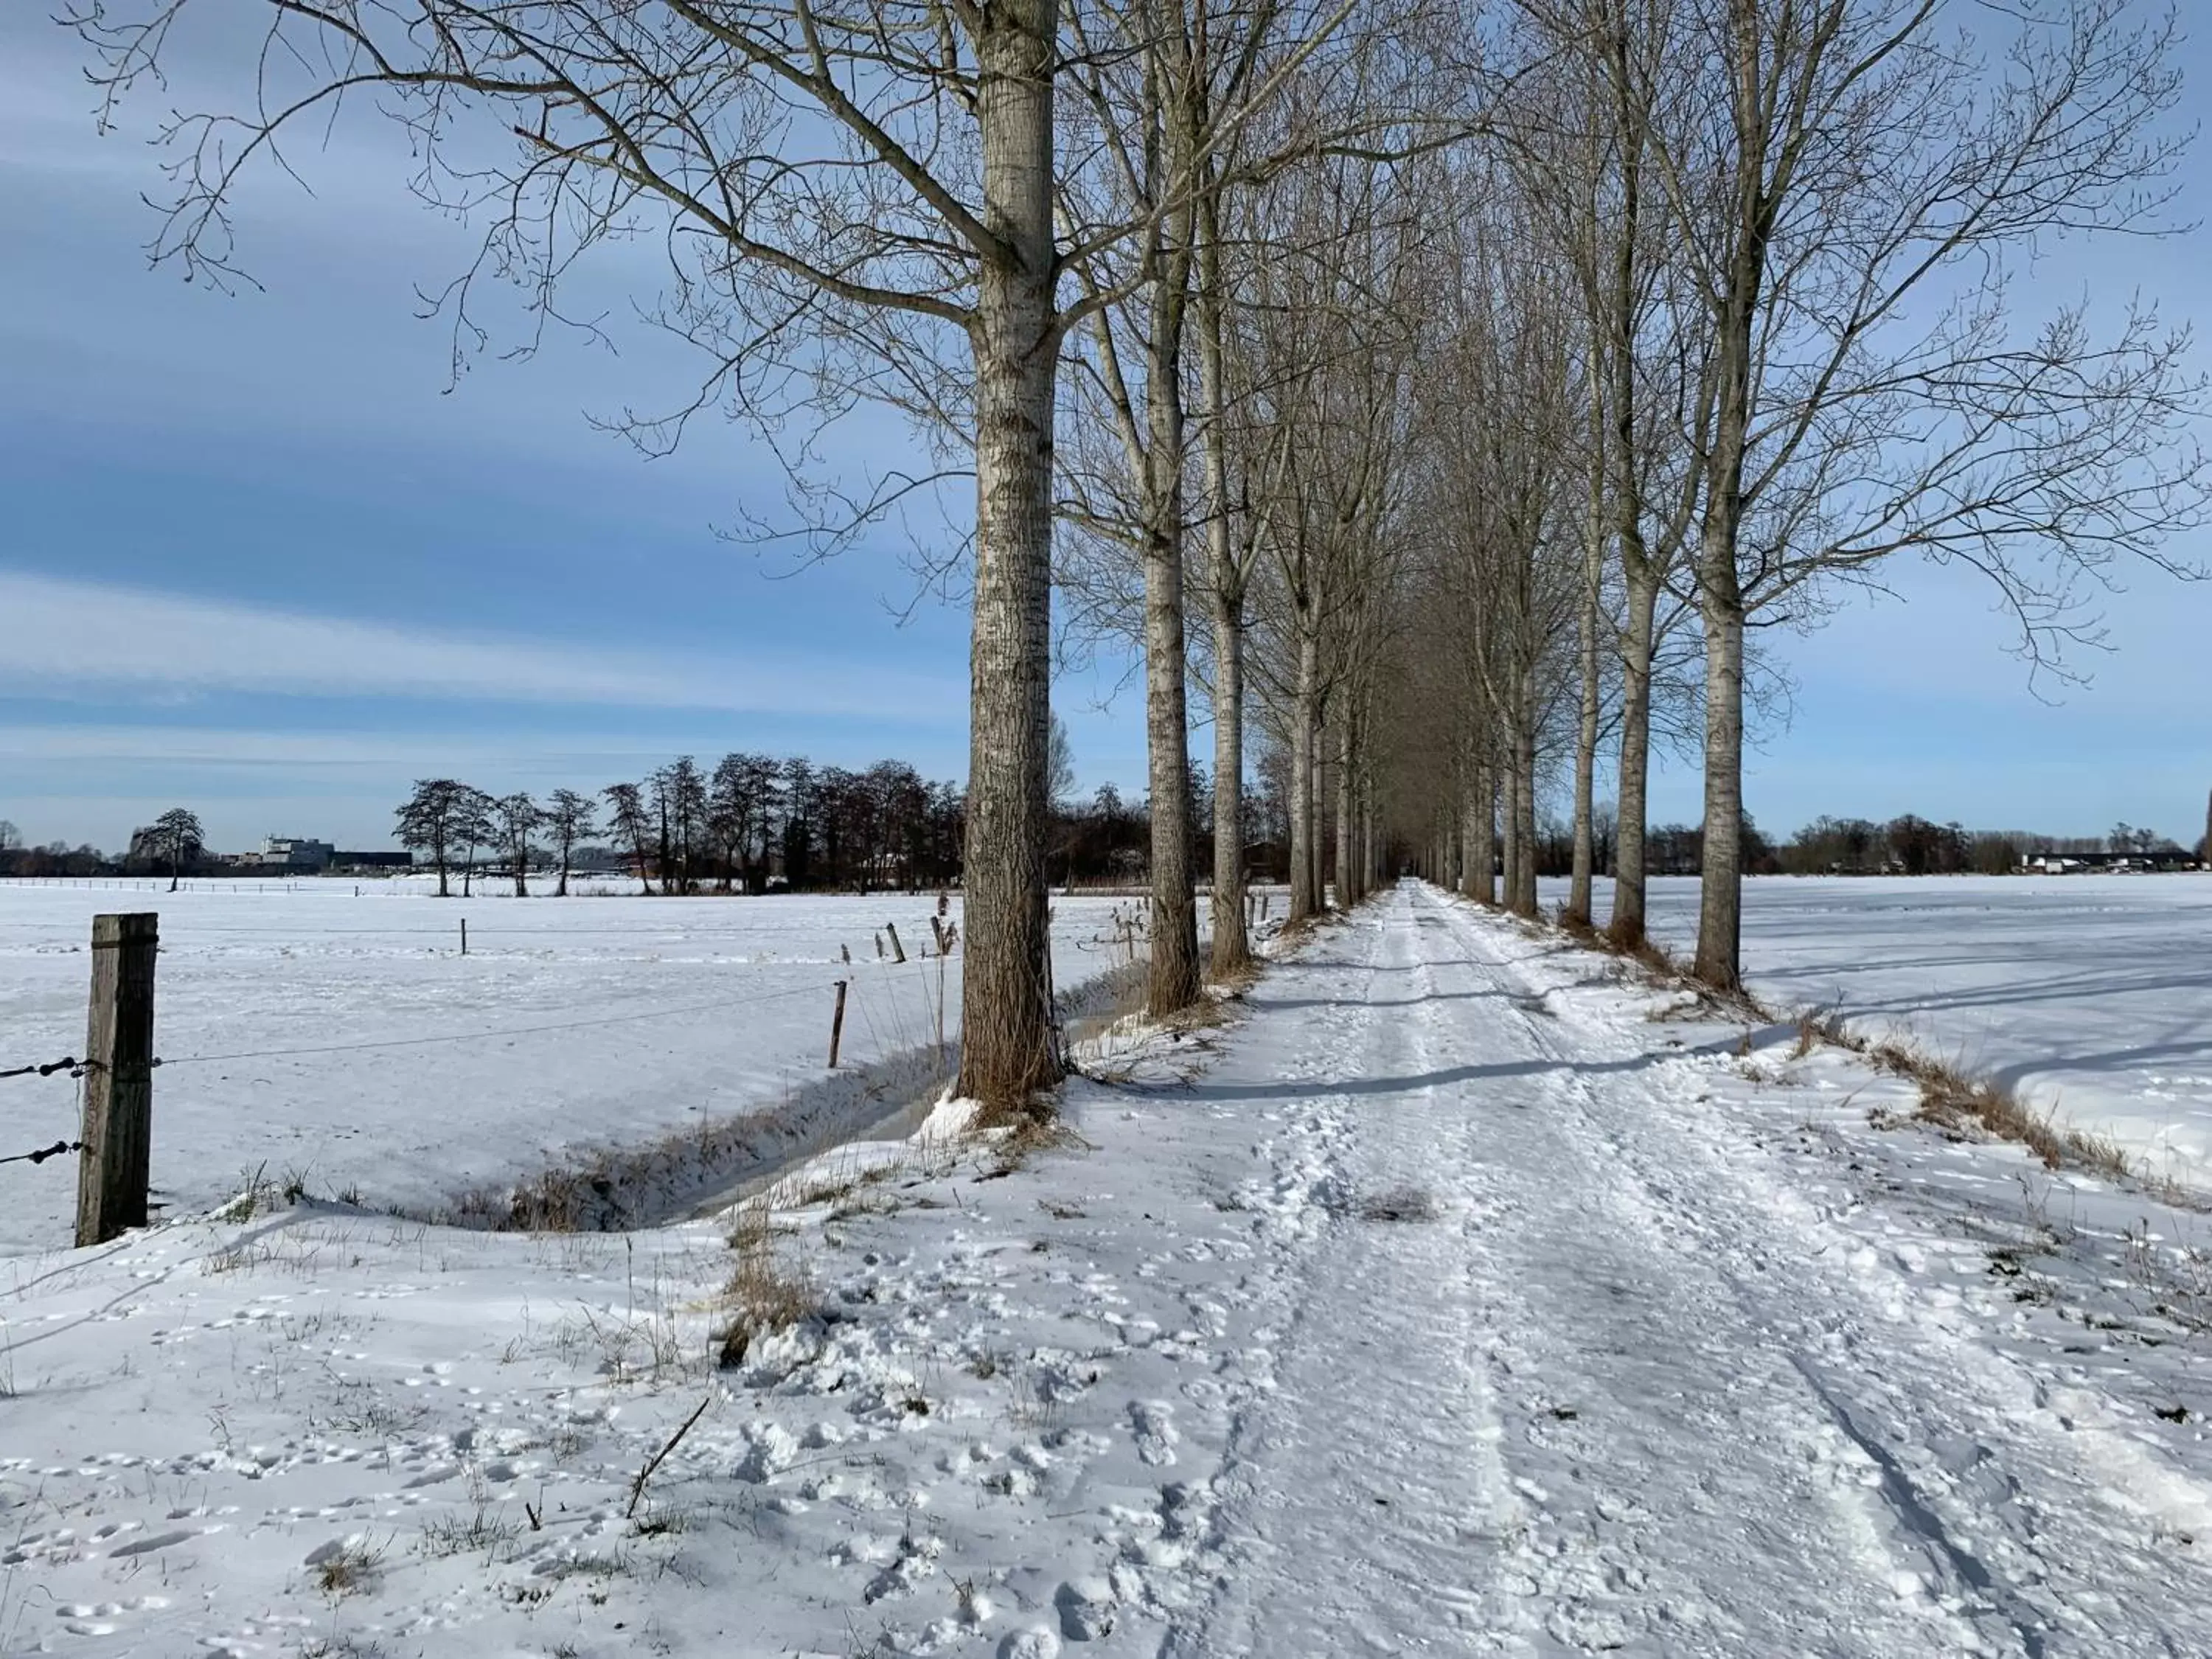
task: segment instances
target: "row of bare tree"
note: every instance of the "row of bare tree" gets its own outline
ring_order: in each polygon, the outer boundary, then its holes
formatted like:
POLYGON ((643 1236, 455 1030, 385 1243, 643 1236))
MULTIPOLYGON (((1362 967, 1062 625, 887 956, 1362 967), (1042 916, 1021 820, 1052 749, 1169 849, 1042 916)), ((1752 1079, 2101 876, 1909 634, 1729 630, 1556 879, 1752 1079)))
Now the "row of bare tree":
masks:
MULTIPOLYGON (((1247 730, 1287 757, 1294 919, 1324 907, 1323 845, 1334 842, 1337 902, 1356 901, 1397 842, 1485 895, 1500 846, 1507 902, 1534 909, 1535 802, 1553 771, 1571 771, 1577 834, 1572 909, 1592 908, 1591 808, 1601 755, 1617 757, 1620 825, 1613 930, 1642 930, 1645 785, 1654 729, 1693 719, 1706 771, 1702 975, 1736 981, 1747 639, 1911 551, 1988 572, 2041 658, 2080 627, 2073 588, 2195 514, 2194 381, 2151 308, 2100 301, 2024 319, 2008 284, 2057 236, 2157 228, 2176 148, 2158 126, 2178 97, 2164 22, 2123 0, 2028 0, 1979 13, 1981 42, 1941 0, 264 0, 268 40, 237 43, 250 94, 169 128, 173 185, 155 252, 220 284, 234 275, 228 206, 246 170, 353 97, 408 126, 421 193, 483 223, 483 258, 445 292, 459 341, 474 337, 478 284, 505 276, 550 319, 574 263, 600 241, 659 232, 669 265, 650 313, 705 354, 698 398, 630 434, 665 446, 698 411, 721 408, 779 438, 873 399, 910 414, 939 465, 852 483, 799 459, 797 503, 823 551, 948 478, 974 479, 963 1088, 1009 1108, 1057 1079, 1046 960, 1053 595, 1077 631, 1135 640, 1145 659, 1156 1012, 1200 994, 1187 688, 1202 689, 1214 727, 1212 968, 1244 959, 1242 814, 1247 730)), ((111 99, 160 72, 183 0, 110 0, 73 18, 111 99)))

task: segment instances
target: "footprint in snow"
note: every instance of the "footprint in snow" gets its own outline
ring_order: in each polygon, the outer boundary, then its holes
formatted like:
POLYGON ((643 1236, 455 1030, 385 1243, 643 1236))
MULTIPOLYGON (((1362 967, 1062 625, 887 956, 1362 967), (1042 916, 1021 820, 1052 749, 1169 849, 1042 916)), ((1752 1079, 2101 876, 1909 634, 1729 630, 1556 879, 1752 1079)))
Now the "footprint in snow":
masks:
POLYGON ((1132 1401, 1129 1411, 1136 1450, 1141 1462, 1152 1466, 1172 1465, 1177 1461, 1175 1448, 1180 1437, 1173 1425, 1173 1407, 1165 1401, 1132 1401))

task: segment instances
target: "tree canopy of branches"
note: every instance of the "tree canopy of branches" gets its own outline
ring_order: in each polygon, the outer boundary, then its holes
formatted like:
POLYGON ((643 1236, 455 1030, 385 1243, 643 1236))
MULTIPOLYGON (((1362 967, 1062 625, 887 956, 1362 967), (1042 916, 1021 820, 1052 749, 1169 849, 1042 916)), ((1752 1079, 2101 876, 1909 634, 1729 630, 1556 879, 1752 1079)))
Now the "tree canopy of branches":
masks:
MULTIPOLYGON (((1358 898, 1396 861, 1527 915, 1562 843, 1571 921, 1595 922, 1597 875, 1612 866, 1612 937, 1642 942, 1648 876, 1694 865, 1703 882, 1697 972, 1721 988, 1739 984, 1741 878, 1766 862, 1744 799, 1745 736, 1778 681, 1761 639, 1815 622, 1844 589, 1903 586, 1914 556, 1984 575, 2035 671, 2071 672, 2097 586, 2133 566, 2188 574, 2170 538, 2203 519, 2202 379, 2151 300, 2040 301, 2024 275, 2051 245, 2166 230, 2179 135, 2173 15, 2147 0, 2022 0, 1968 10, 1935 0, 254 0, 267 28, 253 96, 167 127, 171 184, 153 252, 220 285, 237 277, 230 206, 249 170, 348 100, 371 101, 411 137, 420 193, 483 226, 483 256, 442 295, 460 346, 478 339, 482 283, 512 278, 541 321, 560 319, 564 278, 598 243, 651 230, 668 256, 649 313, 702 354, 697 395, 625 429, 657 449, 709 409, 747 421, 788 463, 799 529, 825 554, 915 495, 972 477, 969 764, 963 789, 887 762, 860 774, 744 752, 605 788, 606 830, 660 893, 791 884, 907 887, 959 874, 968 893, 961 1087, 1012 1111, 1057 1079, 1045 936, 1048 870, 1105 859, 1151 882, 1154 1013, 1200 995, 1199 816, 1211 818, 1212 969, 1244 964, 1244 876, 1261 854, 1286 860, 1293 926, 1358 898), (1127 641, 1142 657, 1148 768, 1140 859, 1118 796, 1076 810, 1048 694, 1055 582, 1074 635, 1127 641), (824 428, 865 400, 914 418, 931 465, 852 478, 819 465, 824 428), (1648 823, 1653 752, 1670 746, 1703 765, 1702 822, 1660 833, 1648 823), (1190 684, 1215 726, 1210 787, 1189 763, 1190 684)), ((441 779, 401 809, 401 836, 445 872, 453 850, 497 843, 521 882, 535 817, 441 779)), ((185 0, 118 0, 72 15, 109 103, 160 72, 185 0)), ((1917 819, 1884 834, 1906 865, 1956 863, 1960 847, 1917 819)), ((589 798, 560 794, 547 821, 564 853, 592 828, 589 798)))

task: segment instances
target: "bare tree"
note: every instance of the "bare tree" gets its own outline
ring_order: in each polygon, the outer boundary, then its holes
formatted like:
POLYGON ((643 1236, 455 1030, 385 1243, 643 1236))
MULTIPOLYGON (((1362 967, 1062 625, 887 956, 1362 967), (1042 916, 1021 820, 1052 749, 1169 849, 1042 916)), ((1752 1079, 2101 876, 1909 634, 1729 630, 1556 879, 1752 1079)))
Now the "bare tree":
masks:
POLYGON ((168 863, 171 877, 170 892, 177 891, 182 866, 199 858, 205 837, 199 818, 187 808, 177 807, 167 810, 155 819, 152 828, 155 843, 168 863))
POLYGON ((476 792, 455 779, 418 780, 409 799, 396 810, 396 838, 407 848, 429 855, 438 878, 438 897, 450 896, 448 875, 454 851, 464 843, 464 820, 476 792))
POLYGON ((607 787, 604 791, 611 816, 609 830, 629 851, 633 870, 646 896, 653 893, 648 851, 651 822, 643 789, 637 783, 622 782, 607 787))
POLYGON ((544 818, 544 826, 552 832, 560 865, 556 896, 567 896, 570 867, 575 846, 596 832, 596 811, 592 799, 566 787, 554 790, 544 818))
POLYGON ((2165 533, 2198 521, 2200 460, 2185 430, 2203 398, 2182 357, 2186 340, 2134 305, 2101 337, 2086 305, 2021 326, 2008 293, 2011 264, 2054 235, 2158 229, 2180 142, 2154 125, 2179 94, 2170 58, 2172 16, 2138 23, 2127 0, 2033 0, 2005 15, 1996 62, 1933 0, 1698 0, 1682 9, 1697 96, 1654 149, 1678 240, 1693 276, 1693 326, 1711 341, 1686 428, 1703 477, 1693 566, 1705 651, 1705 786, 1698 975, 1718 987, 1740 984, 1746 623, 1826 580, 1859 578, 1904 550, 1966 563, 1992 578, 2021 626, 2021 648, 2041 663, 2083 635, 2077 585, 2130 555, 2179 568, 2158 550, 2165 533))
MULTIPOLYGON (((633 426, 641 442, 673 443, 690 414, 721 402, 775 437, 789 415, 835 416, 860 397, 881 397, 955 433, 972 452, 975 509, 962 1090, 1008 1109, 1059 1078, 1047 1000, 1044 863, 1054 389, 1062 337, 1110 295, 1060 303, 1063 271, 1149 222, 1054 226, 1054 95, 1066 23, 1058 0, 867 0, 830 12, 801 0, 267 0, 268 33, 248 112, 185 115, 167 130, 175 182, 155 253, 221 283, 235 273, 228 210, 242 173, 292 131, 324 123, 349 94, 373 98, 408 128, 423 195, 486 222, 483 257, 446 292, 462 340, 477 326, 470 299, 486 275, 513 276, 542 317, 556 318, 562 281, 589 246, 647 227, 665 233, 670 289, 656 316, 706 352, 712 368, 697 398, 665 421, 633 426)), ((160 70, 183 0, 138 0, 118 10, 88 5, 67 16, 98 54, 95 78, 112 101, 160 70)), ((883 479, 856 498, 827 483, 804 497, 831 544, 941 475, 883 479)))
POLYGON ((454 843, 461 847, 465 898, 471 896, 478 848, 497 844, 496 800, 487 793, 471 786, 461 785, 451 803, 450 832, 454 843))
POLYGON ((508 861, 517 897, 527 896, 526 872, 532 852, 532 837, 548 818, 548 815, 526 791, 496 799, 491 805, 492 824, 497 842, 508 861))

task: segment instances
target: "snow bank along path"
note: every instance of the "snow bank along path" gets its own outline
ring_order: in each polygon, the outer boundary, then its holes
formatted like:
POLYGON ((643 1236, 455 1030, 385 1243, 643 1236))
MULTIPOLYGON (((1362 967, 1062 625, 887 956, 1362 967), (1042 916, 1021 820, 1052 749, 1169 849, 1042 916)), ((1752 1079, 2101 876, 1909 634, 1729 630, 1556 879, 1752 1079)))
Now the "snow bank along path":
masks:
MULTIPOLYGON (((433 1210, 465 1189, 514 1181, 606 1146, 632 1147, 783 1106, 823 1076, 836 979, 853 981, 842 1056, 848 1067, 878 1065, 932 1043, 941 988, 949 1036, 957 1033, 962 956, 924 963, 933 896, 544 896, 516 901, 487 881, 470 900, 434 901, 424 879, 198 882, 172 896, 155 884, 0 885, 0 1068, 75 1054, 83 1042, 90 916, 100 910, 152 909, 161 916, 155 1046, 170 1065, 156 1073, 153 1181, 170 1216, 201 1212, 229 1197, 258 1167, 273 1182, 299 1172, 318 1194, 356 1192, 364 1204, 433 1210), (875 936, 896 924, 909 962, 878 962, 875 936), (458 954, 460 918, 470 921, 470 954, 458 954)), ((64 1244, 71 1235, 76 1159, 0 1167, 0 1257, 64 1244)), ((0 1079, 0 1156, 74 1137, 78 1103, 70 1078, 0 1079)), ((1114 957, 1103 939, 1127 901, 1056 898, 1053 969, 1063 992, 1100 972, 1114 957)), ((850 1123, 819 1109, 789 1127, 804 1145, 850 1123)), ((640 1194, 647 1210, 673 1207, 683 1194, 640 1194)), ((728 1183, 688 1170, 708 1191, 728 1183)), ((868 1101, 814 1103, 849 1110, 868 1101)))
POLYGON ((729 1255, 711 1224, 566 1239, 462 1233, 301 1209, 238 1224, 181 1224, 1 1277, 0 1651, 273 1655, 1225 1655, 2167 1656, 2212 1653, 2212 1463, 2203 1333, 2117 1268, 2139 1197, 2081 1176, 2045 1177, 2015 1149, 1869 1123, 1907 1094, 1838 1052, 1737 1054, 1731 1029, 1650 1018, 1664 999, 1622 984, 1613 963, 1411 885, 1391 891, 1271 972, 1208 1067, 1184 1059, 1201 1038, 1155 1039, 1133 1082, 1071 1085, 1066 1107, 1082 1142, 1010 1167, 978 1146, 876 1169, 827 1163, 787 1182, 777 1249, 822 1312, 719 1371, 706 1364, 729 1255), (703 1405, 630 1516, 635 1472, 703 1405))
MULTIPOLYGON (((2212 876, 1760 878, 1746 883, 1743 955, 1753 990, 1785 1009, 1814 1006, 1840 1012, 1869 1036, 1895 1036, 2021 1089, 2026 1099, 2074 1127, 2114 1140, 2148 1172, 2212 1191, 2212 876)), ((1698 884, 1692 878, 1659 878, 1650 887, 1651 933, 1686 957, 1695 946, 1698 884)), ((1566 883, 1546 882, 1547 904, 1565 898, 1566 883)), ((1595 894, 1601 923, 1609 909, 1608 883, 1595 894)))

